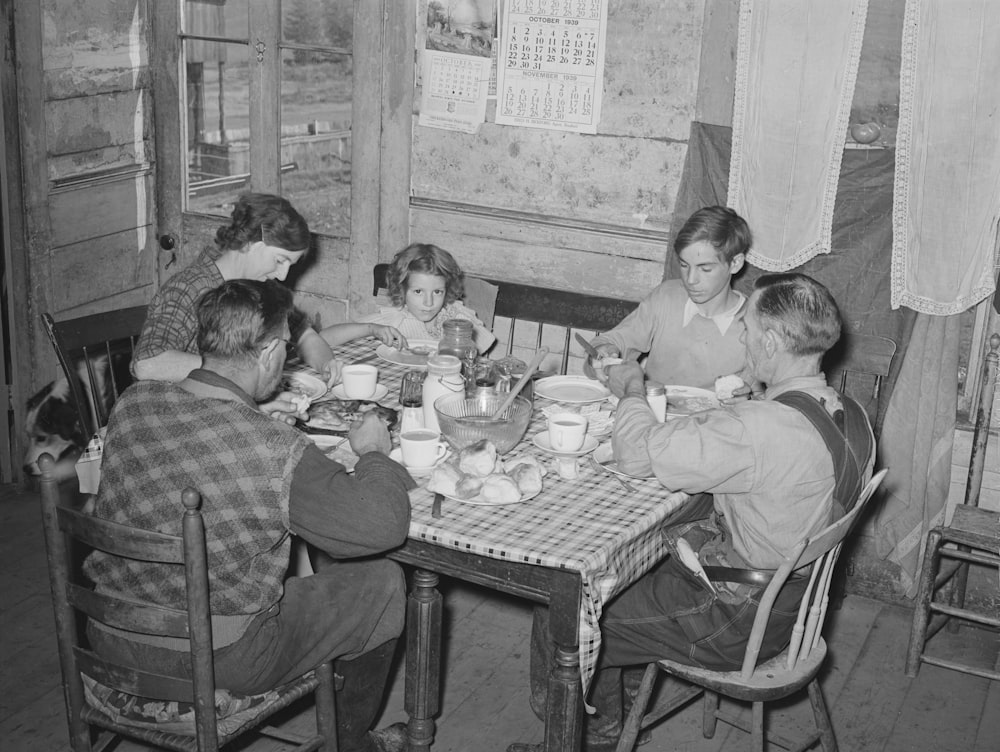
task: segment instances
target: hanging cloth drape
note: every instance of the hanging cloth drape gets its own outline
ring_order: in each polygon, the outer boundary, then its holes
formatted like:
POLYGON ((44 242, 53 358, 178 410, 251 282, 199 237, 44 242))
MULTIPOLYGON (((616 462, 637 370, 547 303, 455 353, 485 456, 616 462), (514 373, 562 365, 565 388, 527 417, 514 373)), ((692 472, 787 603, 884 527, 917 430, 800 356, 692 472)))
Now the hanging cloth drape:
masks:
POLYGON ((748 261, 768 271, 786 271, 821 253, 830 253, 833 210, 867 13, 867 0, 742 0, 739 19, 732 150, 727 203, 748 221, 756 239, 748 261))
POLYGON ((906 306, 920 312, 939 315, 958 313, 986 298, 995 288, 993 264, 1000 202, 1000 4, 994 0, 907 0, 905 8, 900 83, 900 110, 894 204, 892 275, 892 307, 906 306))

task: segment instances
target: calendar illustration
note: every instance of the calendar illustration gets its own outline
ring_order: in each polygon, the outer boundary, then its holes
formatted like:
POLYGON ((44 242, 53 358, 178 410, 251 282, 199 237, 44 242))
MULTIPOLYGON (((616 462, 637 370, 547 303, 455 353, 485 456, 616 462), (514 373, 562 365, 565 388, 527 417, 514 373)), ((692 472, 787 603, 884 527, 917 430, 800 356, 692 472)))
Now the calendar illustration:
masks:
POLYGON ((608 0, 505 0, 497 70, 497 123, 595 134, 600 119, 608 0))

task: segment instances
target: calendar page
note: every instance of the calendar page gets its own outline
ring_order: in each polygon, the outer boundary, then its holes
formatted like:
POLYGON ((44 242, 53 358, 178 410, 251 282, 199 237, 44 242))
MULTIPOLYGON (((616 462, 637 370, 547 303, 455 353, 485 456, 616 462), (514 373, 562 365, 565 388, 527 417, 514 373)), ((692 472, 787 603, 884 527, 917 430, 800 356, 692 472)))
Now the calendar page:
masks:
POLYGON ((597 130, 601 108, 608 0, 505 0, 497 69, 497 123, 594 134, 597 130))
POLYGON ((487 58, 426 50, 423 59, 424 68, 419 121, 420 125, 472 133, 476 132, 485 119, 487 92, 490 75, 491 59, 487 58))

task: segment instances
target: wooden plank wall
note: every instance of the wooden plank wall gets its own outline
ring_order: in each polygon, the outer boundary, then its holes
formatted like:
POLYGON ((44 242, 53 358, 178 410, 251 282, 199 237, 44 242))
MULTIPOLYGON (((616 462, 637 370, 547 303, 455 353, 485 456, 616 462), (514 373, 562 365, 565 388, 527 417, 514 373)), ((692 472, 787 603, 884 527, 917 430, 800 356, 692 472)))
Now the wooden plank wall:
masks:
MULTIPOLYGON (((410 238, 414 241, 434 242, 451 251, 467 271, 483 276, 633 299, 641 297, 661 279, 667 236, 695 107, 705 1, 623 0, 614 3, 608 20, 603 105, 597 135, 495 125, 493 103, 477 135, 469 135, 420 126, 414 114, 411 186, 410 238)), ((419 109, 419 89, 415 95, 415 109, 419 109)))
POLYGON ((155 208, 152 174, 152 137, 146 33, 145 4, 136 0, 41 0, 36 36, 18 42, 29 57, 36 53, 42 64, 37 87, 25 87, 19 92, 35 119, 22 121, 22 129, 40 130, 45 137, 36 144, 37 172, 25 174, 27 211, 33 218, 29 252, 29 274, 34 283, 33 325, 36 387, 52 378, 55 360, 38 326, 37 315, 46 310, 60 318, 143 303, 150 298, 155 271, 153 219, 155 208))

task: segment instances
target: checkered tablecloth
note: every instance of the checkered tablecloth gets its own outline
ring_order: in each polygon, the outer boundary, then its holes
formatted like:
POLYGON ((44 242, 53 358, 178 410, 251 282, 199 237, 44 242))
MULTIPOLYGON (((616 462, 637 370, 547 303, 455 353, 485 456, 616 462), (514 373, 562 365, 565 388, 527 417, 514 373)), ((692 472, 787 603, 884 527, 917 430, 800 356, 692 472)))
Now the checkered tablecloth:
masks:
MULTIPOLYGON (((412 513, 409 537, 439 546, 502 560, 580 571, 583 583, 583 598, 579 620, 580 644, 580 667, 584 696, 593 675, 601 643, 599 621, 605 603, 651 568, 666 552, 659 525, 688 498, 684 493, 671 493, 654 480, 629 480, 638 492, 631 495, 614 479, 581 462, 579 478, 569 480, 557 476, 553 458, 533 445, 531 438, 546 427, 542 410, 549 401, 536 397, 535 412, 524 439, 504 459, 531 453, 548 469, 540 495, 519 504, 492 507, 476 506, 444 499, 441 519, 431 517, 433 495, 421 487, 411 492, 412 513)), ((399 383, 405 368, 379 359, 372 362, 379 367, 379 378, 389 389, 385 406, 397 406, 399 383)), ((336 353, 349 363, 371 355, 373 344, 354 344, 336 353)))

